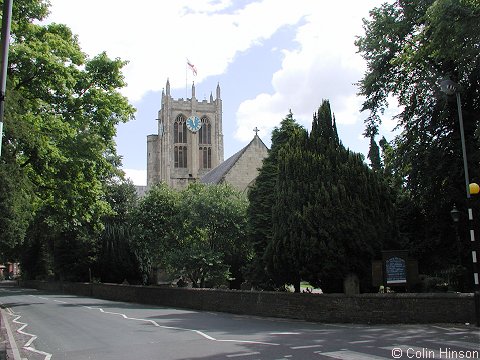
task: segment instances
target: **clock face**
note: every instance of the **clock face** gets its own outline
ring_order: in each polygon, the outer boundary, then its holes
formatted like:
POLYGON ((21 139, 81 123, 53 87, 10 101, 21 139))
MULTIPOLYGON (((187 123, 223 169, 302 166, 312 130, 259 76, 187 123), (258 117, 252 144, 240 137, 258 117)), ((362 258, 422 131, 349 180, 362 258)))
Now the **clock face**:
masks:
POLYGON ((197 116, 190 116, 186 121, 186 125, 189 130, 193 132, 196 132, 201 128, 202 124, 200 120, 197 116))

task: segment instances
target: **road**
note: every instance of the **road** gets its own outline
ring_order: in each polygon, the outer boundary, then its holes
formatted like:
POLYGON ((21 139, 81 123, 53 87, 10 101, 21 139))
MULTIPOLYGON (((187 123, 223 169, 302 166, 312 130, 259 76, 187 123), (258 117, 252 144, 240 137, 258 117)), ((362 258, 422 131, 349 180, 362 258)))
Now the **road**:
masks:
POLYGON ((194 311, 109 301, 63 294, 55 294, 20 288, 0 287, 0 301, 22 357, 32 360, 67 359, 71 360, 84 359, 138 359, 178 360, 183 359, 231 359, 235 360, 298 359, 304 360, 315 359, 373 360, 378 359, 420 359, 477 358, 480 350, 480 330, 472 325, 372 325, 310 323, 299 321, 242 316, 231 314, 194 311))

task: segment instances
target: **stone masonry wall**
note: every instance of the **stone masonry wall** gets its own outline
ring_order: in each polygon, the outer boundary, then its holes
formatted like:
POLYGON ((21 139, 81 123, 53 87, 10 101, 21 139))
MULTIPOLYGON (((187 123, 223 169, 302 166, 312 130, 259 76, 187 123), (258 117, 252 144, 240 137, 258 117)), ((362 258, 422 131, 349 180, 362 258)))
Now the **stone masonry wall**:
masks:
POLYGON ((418 294, 405 293, 401 294, 365 294, 350 296, 339 294, 301 294, 269 292, 168 288, 110 284, 69 283, 32 281, 22 281, 20 286, 55 292, 65 293, 104 299, 206 311, 215 311, 249 315, 298 319, 315 322, 336 323, 452 323, 474 323, 474 301, 473 294, 456 294, 452 293, 418 294))
POLYGON ((268 155, 268 150, 258 137, 256 136, 250 146, 245 151, 225 177, 225 182, 232 184, 238 191, 245 191, 247 188, 258 175, 258 169, 262 167, 262 161, 268 155))

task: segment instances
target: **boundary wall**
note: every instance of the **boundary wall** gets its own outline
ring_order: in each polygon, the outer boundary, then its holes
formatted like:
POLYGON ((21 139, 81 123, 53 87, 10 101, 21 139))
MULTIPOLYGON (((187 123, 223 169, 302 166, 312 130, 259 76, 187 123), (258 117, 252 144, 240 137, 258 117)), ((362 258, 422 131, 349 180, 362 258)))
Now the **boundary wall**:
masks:
POLYGON ((110 300, 179 308, 185 308, 204 311, 214 311, 256 316, 286 318, 328 323, 359 323, 366 324, 397 323, 475 323, 474 295, 469 293, 406 293, 364 294, 349 296, 342 294, 321 294, 249 291, 205 289, 193 289, 111 284, 29 281, 19 281, 19 286, 41 290, 110 300))

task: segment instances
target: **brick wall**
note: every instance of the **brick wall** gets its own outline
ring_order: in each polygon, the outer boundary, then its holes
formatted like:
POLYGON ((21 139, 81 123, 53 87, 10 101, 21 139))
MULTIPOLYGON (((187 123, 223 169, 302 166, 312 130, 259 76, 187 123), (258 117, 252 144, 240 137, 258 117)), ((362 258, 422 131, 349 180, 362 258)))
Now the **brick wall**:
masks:
POLYGON ((44 290, 112 300, 208 311, 216 311, 248 315, 297 319, 309 321, 332 323, 474 323, 474 301, 473 294, 453 294, 448 293, 418 294, 405 293, 401 294, 365 294, 350 296, 339 294, 299 294, 287 293, 219 290, 150 287, 128 285, 72 283, 58 283, 35 281, 20 282, 21 286, 44 290))

